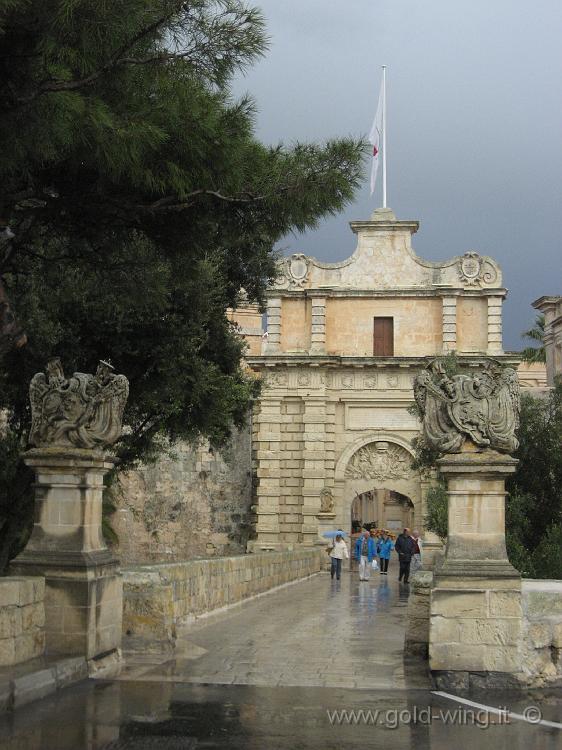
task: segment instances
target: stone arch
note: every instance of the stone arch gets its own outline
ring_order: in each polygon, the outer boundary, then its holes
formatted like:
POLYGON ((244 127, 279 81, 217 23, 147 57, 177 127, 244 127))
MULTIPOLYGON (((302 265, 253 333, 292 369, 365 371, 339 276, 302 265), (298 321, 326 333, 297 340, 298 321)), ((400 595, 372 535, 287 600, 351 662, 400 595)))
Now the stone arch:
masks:
POLYGON ((377 476, 377 468, 379 464, 376 455, 376 451, 365 451, 363 457, 367 467, 371 469, 364 478, 355 476, 348 469, 357 455, 361 455, 362 450, 368 446, 379 443, 387 443, 389 449, 398 448, 405 452, 411 459, 415 456, 411 443, 405 438, 390 432, 377 431, 361 437, 357 439, 343 450, 336 464, 335 473, 337 514, 346 529, 348 519, 351 515, 351 504, 357 493, 361 493, 368 489, 389 489, 404 495, 410 499, 414 506, 415 525, 421 526, 423 517, 422 508, 422 483, 420 474, 414 470, 407 472, 397 472, 395 476, 377 476), (375 453, 374 457, 370 457, 368 453, 375 453))
POLYGON ((372 443, 385 442, 397 445, 401 447, 409 453, 414 458, 414 451, 409 441, 393 433, 383 432, 376 432, 359 438, 345 448, 336 464, 335 471, 335 481, 344 480, 347 467, 354 454, 358 452, 363 447, 372 443))

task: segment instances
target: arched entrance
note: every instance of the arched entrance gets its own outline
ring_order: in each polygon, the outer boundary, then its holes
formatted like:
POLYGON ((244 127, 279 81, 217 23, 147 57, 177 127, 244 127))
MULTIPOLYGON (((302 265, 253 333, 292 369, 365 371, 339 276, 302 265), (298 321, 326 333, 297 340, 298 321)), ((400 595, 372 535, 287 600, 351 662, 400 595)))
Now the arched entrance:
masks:
POLYGON ((394 533, 399 533, 404 527, 413 527, 415 516, 415 509, 412 500, 406 495, 387 487, 378 489, 371 489, 356 495, 351 504, 351 512, 350 525, 352 533, 356 533, 362 527, 370 528, 374 527, 386 529, 394 533))
POLYGON ((359 438, 343 450, 336 464, 334 501, 335 523, 342 528, 351 532, 352 518, 395 531, 404 526, 423 528, 422 499, 422 481, 418 472, 412 469, 413 451, 408 441, 390 432, 378 432, 359 438))

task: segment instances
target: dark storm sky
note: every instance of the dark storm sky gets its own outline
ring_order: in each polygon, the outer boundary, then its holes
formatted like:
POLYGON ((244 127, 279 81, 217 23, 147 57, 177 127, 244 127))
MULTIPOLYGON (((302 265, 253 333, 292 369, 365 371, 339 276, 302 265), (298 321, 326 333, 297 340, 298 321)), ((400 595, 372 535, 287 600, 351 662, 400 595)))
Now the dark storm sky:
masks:
MULTIPOLYGON (((236 82, 235 93, 250 92, 258 105, 257 134, 265 143, 321 140, 340 135, 364 136, 369 132, 377 103, 382 64, 387 64, 388 146, 388 204, 400 219, 420 219, 421 226, 413 241, 417 254, 431 260, 444 259, 474 249, 499 261, 509 295, 504 308, 504 348, 521 349, 520 333, 531 325, 535 314, 529 303, 543 294, 562 294, 560 222, 562 159, 562 2, 558 0, 470 0, 254 0, 266 16, 272 46, 265 58, 236 82)), ((381 202, 380 178, 375 196, 369 197, 367 165, 364 187, 344 213, 323 223, 318 230, 287 238, 280 244, 290 252, 300 251, 328 262, 345 258, 355 249, 355 238, 347 224, 352 219, 366 219, 381 202)))

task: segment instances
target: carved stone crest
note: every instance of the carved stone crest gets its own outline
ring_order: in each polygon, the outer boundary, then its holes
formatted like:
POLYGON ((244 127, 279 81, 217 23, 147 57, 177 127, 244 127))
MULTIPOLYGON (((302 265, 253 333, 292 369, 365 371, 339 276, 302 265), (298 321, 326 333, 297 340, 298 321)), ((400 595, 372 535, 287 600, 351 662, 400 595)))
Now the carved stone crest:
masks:
POLYGON ((423 434, 428 444, 441 453, 459 453, 468 437, 480 448, 489 448, 506 453, 511 453, 517 449, 518 443, 515 432, 519 424, 520 394, 517 373, 511 368, 505 368, 493 360, 487 360, 481 370, 477 373, 448 375, 442 362, 435 360, 416 379, 414 385, 414 396, 423 416, 423 434))
POLYGON ((309 261, 307 257, 301 253, 295 253, 288 258, 287 258, 285 267, 288 280, 290 285, 302 288, 306 282, 306 278, 308 275, 308 267, 309 261))
POLYGON ((372 389, 377 387, 377 376, 376 374, 372 374, 365 377, 364 382, 364 388, 368 389, 372 389))
POLYGON ((358 479, 386 480, 407 479, 412 476, 411 456, 405 449, 398 445, 385 442, 376 442, 363 446, 352 457, 346 469, 345 476, 349 478, 358 479))
POLYGON ((350 389, 354 387, 354 376, 350 374, 346 375, 341 376, 341 383, 342 387, 346 389, 350 389))
POLYGON ((480 286, 482 283, 491 284, 495 282, 497 278, 497 272, 492 262, 487 258, 481 256, 477 253, 473 251, 469 251, 462 256, 458 262, 458 271, 461 281, 468 286, 480 286))
POLYGON ((37 447, 105 448, 115 442, 122 434, 122 418, 129 391, 128 378, 113 373, 113 368, 108 362, 100 361, 95 374, 74 373, 69 379, 65 377, 60 359, 54 358, 46 364, 46 373, 38 373, 32 378, 29 390, 32 414, 32 423, 29 441, 37 447))

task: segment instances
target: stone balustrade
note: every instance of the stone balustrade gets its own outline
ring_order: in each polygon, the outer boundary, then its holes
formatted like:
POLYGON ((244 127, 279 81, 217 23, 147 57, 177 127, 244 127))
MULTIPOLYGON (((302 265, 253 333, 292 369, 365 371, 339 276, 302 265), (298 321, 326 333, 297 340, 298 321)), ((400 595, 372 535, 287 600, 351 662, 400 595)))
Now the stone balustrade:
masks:
POLYGON ((231 605, 284 584, 307 577, 321 570, 326 556, 325 550, 316 548, 277 552, 266 552, 237 556, 194 560, 178 563, 137 566, 123 569, 124 597, 123 628, 123 650, 172 651, 175 647, 178 629, 197 616, 231 605))
POLYGON ((12 666, 42 655, 45 647, 45 611, 44 606, 45 584, 44 578, 38 577, 10 577, 0 579, 0 666, 12 666))

